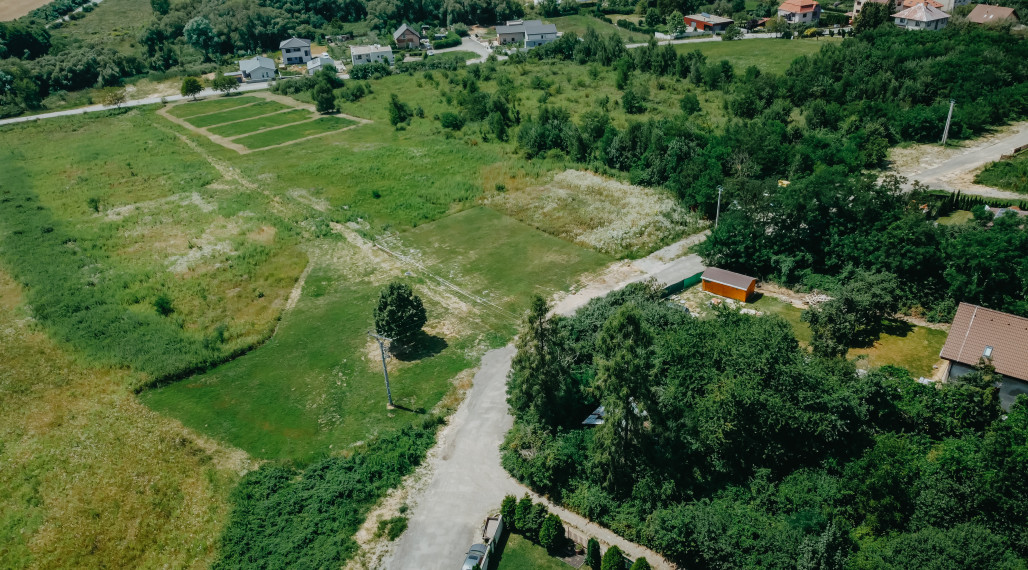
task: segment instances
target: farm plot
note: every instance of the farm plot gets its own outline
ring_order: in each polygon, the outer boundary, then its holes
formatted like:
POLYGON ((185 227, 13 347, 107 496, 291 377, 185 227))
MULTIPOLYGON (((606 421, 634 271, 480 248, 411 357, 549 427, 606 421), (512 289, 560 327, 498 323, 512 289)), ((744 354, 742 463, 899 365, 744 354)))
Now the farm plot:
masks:
POLYGON ((261 101, 256 103, 220 112, 196 116, 186 119, 187 122, 196 127, 203 128, 216 125, 253 118, 272 113, 289 109, 286 105, 272 101, 261 101))
POLYGON ((191 117, 223 111, 259 102, 263 99, 252 96, 240 96, 238 97, 224 97, 210 100, 192 101, 170 107, 167 112, 172 116, 185 119, 191 117))
POLYGON ((216 135, 230 138, 252 133, 264 129, 283 126, 315 118, 311 112, 301 109, 280 112, 209 128, 208 131, 216 135))
POLYGON ((330 117, 321 117, 313 121, 305 122, 268 130, 255 134, 238 138, 233 141, 252 150, 293 142, 308 137, 330 133, 356 124, 355 121, 340 117, 328 116, 330 117))

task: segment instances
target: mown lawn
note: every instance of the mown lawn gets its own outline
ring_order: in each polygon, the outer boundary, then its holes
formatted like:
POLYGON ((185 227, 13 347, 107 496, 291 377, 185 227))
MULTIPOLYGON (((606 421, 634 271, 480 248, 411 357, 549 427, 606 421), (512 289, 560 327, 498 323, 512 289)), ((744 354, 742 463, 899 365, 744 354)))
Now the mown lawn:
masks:
POLYGON ((330 116, 324 116, 308 122, 299 123, 272 129, 255 134, 238 138, 233 141, 252 149, 259 149, 289 142, 311 136, 332 132, 354 124, 356 122, 342 117, 330 116))
POLYGON ((263 129, 287 125, 312 118, 312 112, 300 109, 286 111, 263 116, 248 120, 236 122, 225 125, 209 128, 210 132, 216 135, 230 137, 242 135, 263 129))
POLYGON ((253 96, 235 96, 231 97, 220 97, 195 101, 187 101, 168 108, 168 113, 173 116, 184 119, 195 116, 223 111, 230 109, 263 101, 264 99, 253 96))
MULTIPOLYGON (((867 367, 877 367, 891 365, 907 368, 915 377, 922 376, 931 377, 933 371, 932 366, 938 362, 940 353, 948 332, 909 324, 897 321, 891 323, 870 348, 851 348, 847 354, 848 359, 866 360, 867 367)), ((764 313, 780 316, 790 323, 798 340, 805 345, 811 342, 811 332, 808 324, 801 320, 802 309, 766 295, 748 306, 764 313)))
POLYGON ((759 39, 722 42, 705 42, 687 43, 675 45, 675 49, 680 52, 700 51, 706 55, 709 61, 728 60, 734 67, 737 73, 741 73, 751 66, 755 66, 763 72, 782 74, 796 58, 818 52, 826 43, 842 41, 835 38, 817 39, 788 40, 776 39, 759 39))
POLYGON ((970 211, 964 210, 958 210, 947 216, 941 217, 937 220, 940 225, 960 225, 972 220, 974 215, 970 211))
POLYGON ((509 534, 496 570, 567 570, 573 568, 561 560, 551 557, 545 549, 516 534, 509 534))
POLYGON ((245 119, 257 117, 278 111, 283 111, 290 108, 285 105, 272 101, 263 100, 253 104, 237 108, 233 108, 223 111, 195 116, 185 119, 188 122, 194 126, 202 128, 245 119))
MULTIPOLYGON (((574 32, 580 37, 591 27, 605 36, 615 31, 625 43, 643 43, 649 40, 649 36, 627 30, 585 14, 577 14, 559 17, 547 18, 543 22, 555 24, 560 32, 574 32)), ((613 14, 609 16, 614 23, 623 16, 613 14)))

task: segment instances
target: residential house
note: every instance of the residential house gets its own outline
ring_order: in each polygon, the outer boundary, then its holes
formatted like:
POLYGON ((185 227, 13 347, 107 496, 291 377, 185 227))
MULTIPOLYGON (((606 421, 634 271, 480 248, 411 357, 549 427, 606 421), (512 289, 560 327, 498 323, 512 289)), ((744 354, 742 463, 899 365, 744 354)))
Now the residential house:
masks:
POLYGON ((962 302, 958 308, 940 356, 947 361, 946 379, 957 378, 972 371, 981 362, 991 364, 1002 377, 1000 387, 1000 402, 1007 410, 1020 394, 1028 394, 1028 319, 1010 314, 962 302))
POLYGON ((751 277, 723 269, 710 267, 706 269, 701 276, 702 290, 717 295, 740 301, 745 303, 755 291, 756 279, 751 277))
POLYGON ((896 13, 892 15, 896 25, 907 29, 922 30, 938 30, 945 27, 950 16, 940 9, 925 3, 919 3, 914 6, 896 13))
POLYGON ((529 48, 547 44, 557 39, 558 35, 555 24, 544 24, 538 20, 516 21, 509 21, 504 25, 495 26, 500 45, 520 44, 524 47, 529 48))
POLYGON ((967 20, 973 23, 987 25, 1007 21, 1017 24, 1019 20, 1013 8, 988 5, 986 4, 978 4, 967 16, 967 20))
POLYGON ((274 61, 269 58, 261 56, 238 61, 239 68, 243 78, 250 81, 266 81, 274 78, 277 70, 274 61))
POLYGON ((891 0, 855 0, 853 12, 846 14, 852 17, 854 17, 859 14, 862 9, 864 5, 873 3, 880 4, 887 6, 891 5, 891 0))
POLYGON ((778 7, 778 15, 782 17, 787 21, 791 23, 806 24, 813 24, 819 21, 822 9, 819 3, 815 0, 787 0, 778 7))
POLYGON ((393 34, 393 38, 396 45, 402 49, 419 49, 421 42, 421 38, 420 34, 406 24, 402 24, 393 34))
POLYGON ((390 46, 382 46, 375 44, 376 45, 355 46, 351 46, 351 59, 354 66, 363 64, 374 63, 384 63, 388 65, 393 65, 394 61, 394 56, 390 46))
POLYGON ((334 67, 338 73, 344 70, 327 54, 320 54, 307 62, 307 75, 313 75, 325 67, 334 67))
POLYGON ((311 53, 311 40, 293 37, 280 43, 280 48, 282 52, 282 62, 286 65, 296 65, 305 64, 312 58, 311 53))
POLYGON ((705 13, 684 16, 684 22, 687 28, 699 31, 707 31, 715 33, 723 32, 729 26, 735 22, 731 19, 705 13))

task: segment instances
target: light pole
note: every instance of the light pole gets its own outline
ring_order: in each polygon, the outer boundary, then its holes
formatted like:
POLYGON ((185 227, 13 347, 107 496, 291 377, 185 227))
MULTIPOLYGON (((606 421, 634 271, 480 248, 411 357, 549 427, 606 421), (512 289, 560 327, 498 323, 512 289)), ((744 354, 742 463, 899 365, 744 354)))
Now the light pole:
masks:
POLYGON ((387 409, 394 409, 393 401, 392 400, 387 367, 386 362, 386 354, 384 346, 385 341, 392 341, 392 339, 379 335, 369 330, 368 335, 376 339, 380 347, 383 371, 387 393, 388 404, 387 405, 387 409))
POLYGON ((723 189, 723 186, 717 186, 718 192, 718 197, 716 213, 715 226, 715 230, 718 226, 721 197, 723 189))
POLYGON ((950 101, 950 105, 946 122, 942 139, 942 144, 945 148, 948 136, 948 131, 950 127, 952 115, 955 103, 955 100, 951 99, 950 101))

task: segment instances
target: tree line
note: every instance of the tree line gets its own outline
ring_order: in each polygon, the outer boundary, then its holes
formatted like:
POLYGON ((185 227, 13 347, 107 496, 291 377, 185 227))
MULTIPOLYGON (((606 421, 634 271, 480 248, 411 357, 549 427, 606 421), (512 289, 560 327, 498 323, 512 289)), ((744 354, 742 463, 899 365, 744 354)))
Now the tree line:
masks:
POLYGON ((930 559, 934 568, 1022 568, 1027 554, 1024 478, 1028 409, 1022 401, 1002 420, 991 368, 983 367, 963 379, 937 387, 921 385, 901 368, 885 367, 861 375, 845 360, 815 356, 800 348, 788 323, 775 317, 754 317, 720 309, 711 319, 695 319, 645 285, 635 285, 591 302, 572 317, 549 316, 541 298, 533 304, 518 342, 508 383, 508 400, 516 423, 502 446, 502 464, 517 479, 560 504, 652 548, 684 567, 727 568, 908 568, 930 559), (597 405, 604 406, 603 424, 590 428, 580 424, 597 405))

